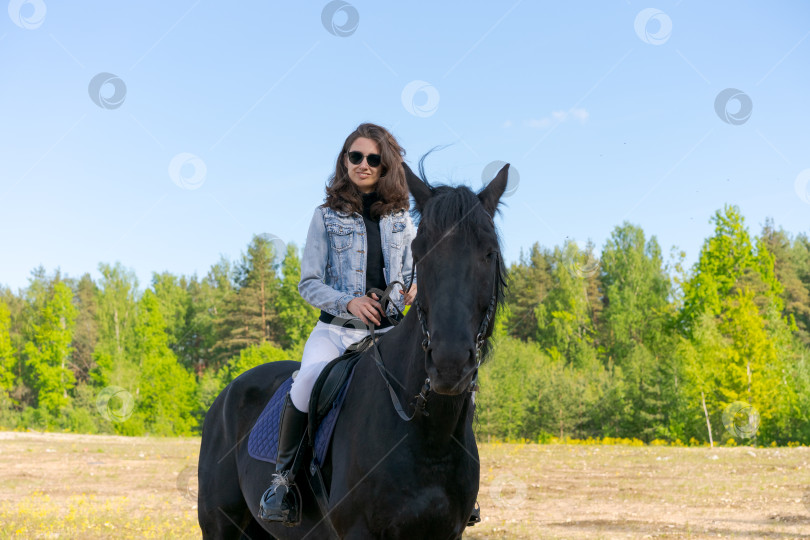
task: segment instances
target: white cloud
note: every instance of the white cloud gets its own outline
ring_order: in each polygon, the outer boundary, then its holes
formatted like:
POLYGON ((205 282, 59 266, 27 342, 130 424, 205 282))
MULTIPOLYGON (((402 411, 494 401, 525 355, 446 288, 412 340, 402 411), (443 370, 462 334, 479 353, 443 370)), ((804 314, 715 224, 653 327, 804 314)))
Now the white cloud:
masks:
POLYGON ((526 121, 527 125, 532 128, 544 128, 550 126, 551 122, 549 118, 542 118, 540 119, 530 119, 526 121))
POLYGON ((587 120, 590 114, 584 109, 572 109, 571 112, 572 116, 584 124, 587 120))
POLYGON ((523 123, 528 127, 537 129, 549 127, 553 124, 563 123, 570 119, 578 120, 580 124, 584 124, 590 116, 587 110, 583 108, 573 108, 568 111, 559 110, 550 112, 550 115, 539 119, 533 118, 528 119, 523 123))
POLYGON ((503 128, 508 128, 512 127, 513 124, 511 120, 507 120, 503 122, 502 127, 503 128))

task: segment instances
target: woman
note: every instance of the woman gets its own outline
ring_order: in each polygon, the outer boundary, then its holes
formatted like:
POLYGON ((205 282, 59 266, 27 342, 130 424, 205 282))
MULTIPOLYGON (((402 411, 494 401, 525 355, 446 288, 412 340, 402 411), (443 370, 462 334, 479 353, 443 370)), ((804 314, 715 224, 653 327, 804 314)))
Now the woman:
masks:
MULTIPOLYGON (((337 159, 336 168, 327 185, 325 202, 315 209, 302 255, 299 291, 303 298, 322 312, 305 345, 300 369, 286 398, 281 417, 277 463, 273 484, 262 497, 262 519, 292 524, 299 511, 290 490, 295 472, 292 467, 297 449, 306 428, 309 397, 313 386, 321 371, 330 361, 344 352, 347 346, 365 337, 367 330, 359 324, 375 324, 375 332, 384 333, 393 327, 383 312, 377 296, 364 296, 370 288, 385 289, 390 281, 413 282, 408 292, 400 290, 390 296, 400 310, 413 301, 416 291, 410 244, 416 233, 409 214, 409 193, 401 164, 404 151, 387 129, 365 122, 348 136, 337 159)), ((392 306, 387 314, 393 316, 396 312, 392 306)))

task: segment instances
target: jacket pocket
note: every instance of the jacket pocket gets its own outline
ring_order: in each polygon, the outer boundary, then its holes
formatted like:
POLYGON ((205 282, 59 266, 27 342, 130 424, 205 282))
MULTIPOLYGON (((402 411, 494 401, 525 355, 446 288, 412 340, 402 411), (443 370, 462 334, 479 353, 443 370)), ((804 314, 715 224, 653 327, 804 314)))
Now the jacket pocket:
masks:
POLYGON ((352 228, 338 223, 327 223, 326 228, 330 241, 332 247, 335 251, 340 252, 344 251, 350 248, 352 243, 352 228))
POLYGON ((404 221, 394 221, 392 224, 390 243, 393 248, 401 249, 404 241, 405 232, 406 225, 404 221))

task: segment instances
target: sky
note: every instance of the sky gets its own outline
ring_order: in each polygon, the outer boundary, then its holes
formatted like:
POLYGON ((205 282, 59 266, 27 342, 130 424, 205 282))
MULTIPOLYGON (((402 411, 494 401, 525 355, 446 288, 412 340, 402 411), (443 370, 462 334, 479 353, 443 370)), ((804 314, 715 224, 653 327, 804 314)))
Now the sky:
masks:
POLYGON ((651 4, 628 0, 581 2, 408 2, 332 1, 278 2, 193 0, 122 2, 11 1, 0 13, 0 287, 25 288, 35 267, 77 278, 88 271, 97 280, 99 263, 120 263, 136 272, 141 290, 149 285, 154 271, 202 277, 223 257, 236 261, 256 233, 303 246, 312 212, 323 201, 325 184, 345 137, 361 122, 375 122, 393 131, 412 165, 433 146, 448 145, 425 161, 429 181, 481 188, 498 163, 509 162, 514 172, 497 220, 505 261, 514 262, 535 243, 551 248, 570 239, 602 247, 614 228, 627 221, 656 237, 665 255, 677 246, 691 266, 713 228, 709 218, 726 204, 738 205, 752 234, 759 234, 767 217, 792 234, 810 232, 810 3, 799 1, 662 1, 651 4))

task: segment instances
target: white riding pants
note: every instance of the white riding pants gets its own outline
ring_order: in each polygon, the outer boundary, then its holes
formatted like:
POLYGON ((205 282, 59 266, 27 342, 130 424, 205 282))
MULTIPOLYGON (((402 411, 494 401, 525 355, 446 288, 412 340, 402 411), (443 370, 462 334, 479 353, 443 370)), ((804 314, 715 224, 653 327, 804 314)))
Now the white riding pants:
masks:
MULTIPOLYGON (((295 407, 302 412, 308 412, 309 401, 311 392, 318 377, 325 366, 333 359, 343 354, 348 346, 363 339, 368 334, 368 330, 349 327, 343 327, 318 321, 311 333, 305 345, 300 369, 294 380, 290 390, 291 399, 295 407)), ((393 326, 376 330, 374 334, 381 334, 391 330, 393 326)))

